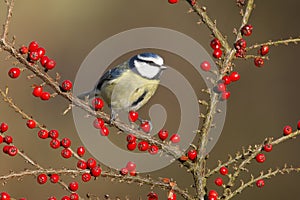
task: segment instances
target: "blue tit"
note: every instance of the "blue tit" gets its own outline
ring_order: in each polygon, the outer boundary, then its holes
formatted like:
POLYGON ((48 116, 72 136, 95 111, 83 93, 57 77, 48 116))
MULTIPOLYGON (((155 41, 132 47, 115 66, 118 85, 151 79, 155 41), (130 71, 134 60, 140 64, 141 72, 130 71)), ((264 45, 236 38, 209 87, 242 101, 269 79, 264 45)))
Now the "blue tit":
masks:
POLYGON ((103 74, 96 85, 92 91, 77 96, 82 99, 95 97, 96 96, 101 96, 111 109, 111 120, 115 119, 117 113, 123 110, 127 111, 131 110, 135 111, 137 110, 147 103, 157 90, 163 70, 167 68, 164 64, 163 58, 156 54, 152 53, 142 53, 132 57, 127 61, 109 70, 103 74))

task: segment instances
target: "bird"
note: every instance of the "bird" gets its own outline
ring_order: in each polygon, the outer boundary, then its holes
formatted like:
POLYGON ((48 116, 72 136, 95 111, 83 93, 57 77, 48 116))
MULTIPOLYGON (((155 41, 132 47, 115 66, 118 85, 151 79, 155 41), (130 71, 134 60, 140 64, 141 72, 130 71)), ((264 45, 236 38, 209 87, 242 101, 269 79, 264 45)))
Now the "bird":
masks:
POLYGON ((111 109, 111 122, 114 121, 120 111, 136 111, 146 104, 155 93, 158 87, 162 73, 167 67, 164 63, 164 59, 160 55, 149 52, 145 52, 133 56, 128 60, 105 72, 100 78, 92 90, 79 95, 78 98, 83 99, 90 99, 94 97, 102 97, 111 109))

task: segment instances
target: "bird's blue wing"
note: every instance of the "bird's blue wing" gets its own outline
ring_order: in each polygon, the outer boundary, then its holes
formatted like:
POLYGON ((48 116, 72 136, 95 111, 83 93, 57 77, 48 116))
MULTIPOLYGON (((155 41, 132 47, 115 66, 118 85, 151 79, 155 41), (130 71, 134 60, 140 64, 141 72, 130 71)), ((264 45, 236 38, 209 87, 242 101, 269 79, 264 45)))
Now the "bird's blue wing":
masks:
POLYGON ((121 76, 122 73, 128 69, 129 68, 121 67, 115 67, 117 68, 113 68, 104 73, 97 84, 96 88, 99 90, 101 90, 101 88, 104 82, 107 82, 115 79, 121 76))

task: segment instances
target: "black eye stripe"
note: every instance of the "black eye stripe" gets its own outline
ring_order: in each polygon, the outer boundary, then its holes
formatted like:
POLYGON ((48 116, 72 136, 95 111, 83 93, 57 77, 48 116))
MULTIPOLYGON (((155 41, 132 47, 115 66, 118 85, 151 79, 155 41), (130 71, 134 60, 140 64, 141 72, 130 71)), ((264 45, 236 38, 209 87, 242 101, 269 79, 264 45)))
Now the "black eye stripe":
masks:
POLYGON ((161 66, 157 64, 152 61, 143 60, 138 58, 135 60, 146 63, 150 65, 159 67, 161 66))

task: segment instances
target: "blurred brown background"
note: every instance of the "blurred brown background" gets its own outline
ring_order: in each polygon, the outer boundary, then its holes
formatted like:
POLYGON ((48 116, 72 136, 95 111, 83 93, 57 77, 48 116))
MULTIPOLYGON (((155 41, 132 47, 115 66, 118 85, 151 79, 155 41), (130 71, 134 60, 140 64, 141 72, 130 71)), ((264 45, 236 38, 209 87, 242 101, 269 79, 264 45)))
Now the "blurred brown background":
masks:
MULTIPOLYGON (((198 41, 210 52, 209 42, 211 38, 207 29, 204 25, 196 25, 198 18, 195 14, 187 14, 189 7, 183 0, 179 3, 174 5, 168 4, 166 0, 143 1, 139 0, 121 1, 106 1, 102 0, 82 1, 66 0, 38 1, 29 0, 16 2, 13 19, 9 34, 17 36, 16 45, 28 44, 31 40, 36 40, 45 48, 49 56, 56 59, 58 66, 54 71, 58 71, 64 79, 74 80, 78 68, 85 57, 98 43, 115 34, 135 27, 152 26, 170 28, 186 34, 198 41)), ((227 153, 235 154, 244 145, 260 143, 266 136, 280 137, 284 125, 289 124, 295 127, 300 115, 299 96, 299 46, 292 44, 288 46, 270 47, 270 61, 266 61, 265 67, 259 69, 253 66, 253 60, 237 62, 238 70, 241 75, 241 79, 238 83, 230 85, 232 95, 228 103, 227 116, 223 132, 216 146, 211 153, 209 167, 215 166, 218 159, 223 160, 227 159, 227 153)), ((67 116, 61 116, 62 111, 67 107, 67 102, 61 96, 44 103, 31 95, 31 84, 40 83, 37 79, 26 81, 27 71, 17 80, 8 79, 7 72, 12 62, 3 60, 5 56, 2 52, 1 56, 0 81, 1 89, 8 85, 10 89, 10 95, 14 98, 15 102, 41 122, 45 123, 49 129, 58 129, 62 135, 72 138, 74 147, 80 144, 70 112, 67 116)), ((254 26, 253 35, 247 39, 248 44, 283 38, 299 36, 299 10, 300 2, 295 0, 277 1, 256 1, 257 6, 249 22, 254 26)), ((0 108, 0 121, 5 121, 10 125, 8 134, 15 136, 15 144, 45 167, 74 167, 74 161, 69 162, 59 157, 59 152, 48 148, 49 141, 38 140, 35 132, 26 128, 24 121, 1 101, 0 108)), ((258 199, 293 199, 300 194, 298 183, 300 179, 299 174, 279 176, 266 181, 264 189, 250 188, 234 198, 239 200, 258 199)), ((38 185, 33 177, 25 177, 22 181, 10 180, 5 186, 1 186, 0 190, 12 193, 15 198, 26 197, 30 199, 47 199, 51 194, 60 197, 67 193, 58 186, 50 183, 43 185, 38 185)), ((209 15, 216 19, 218 26, 232 41, 233 37, 232 30, 240 25, 239 9, 235 5, 235 0, 225 0, 221 1, 213 0, 200 1, 207 7, 209 15)), ((101 180, 80 185, 79 193, 83 196, 88 192, 101 196, 109 194, 113 197, 119 196, 123 200, 127 195, 131 199, 146 199, 146 195, 151 189, 143 187, 138 191, 136 185, 119 184, 101 180)), ((267 161, 263 164, 252 163, 251 168, 256 176, 260 170, 280 166, 286 163, 296 166, 300 165, 298 153, 300 149, 299 138, 275 147, 273 151, 267 155, 267 161)), ((180 186, 187 187, 192 183, 192 178, 183 170, 179 169, 176 163, 164 169, 153 173, 152 177, 174 177, 180 186)), ((31 167, 18 157, 12 158, 0 153, 1 164, 0 174, 6 174, 11 170, 17 171, 31 167)), ((5 13, 6 8, 1 1, 1 24, 5 13)), ((166 192, 155 189, 159 194, 161 199, 166 199, 166 192)), ((183 73, 189 73, 189 66, 182 66, 183 73)), ((212 178, 208 185, 215 189, 212 178)), ((166 60, 171 59, 172 55, 166 55, 166 60)), ((157 96, 164 98, 163 93, 158 93, 157 96)), ((72 179, 62 177, 67 182, 72 179)), ((177 63, 184 64, 184 60, 177 63)), ((173 65, 178 62, 172 61, 173 65)))

